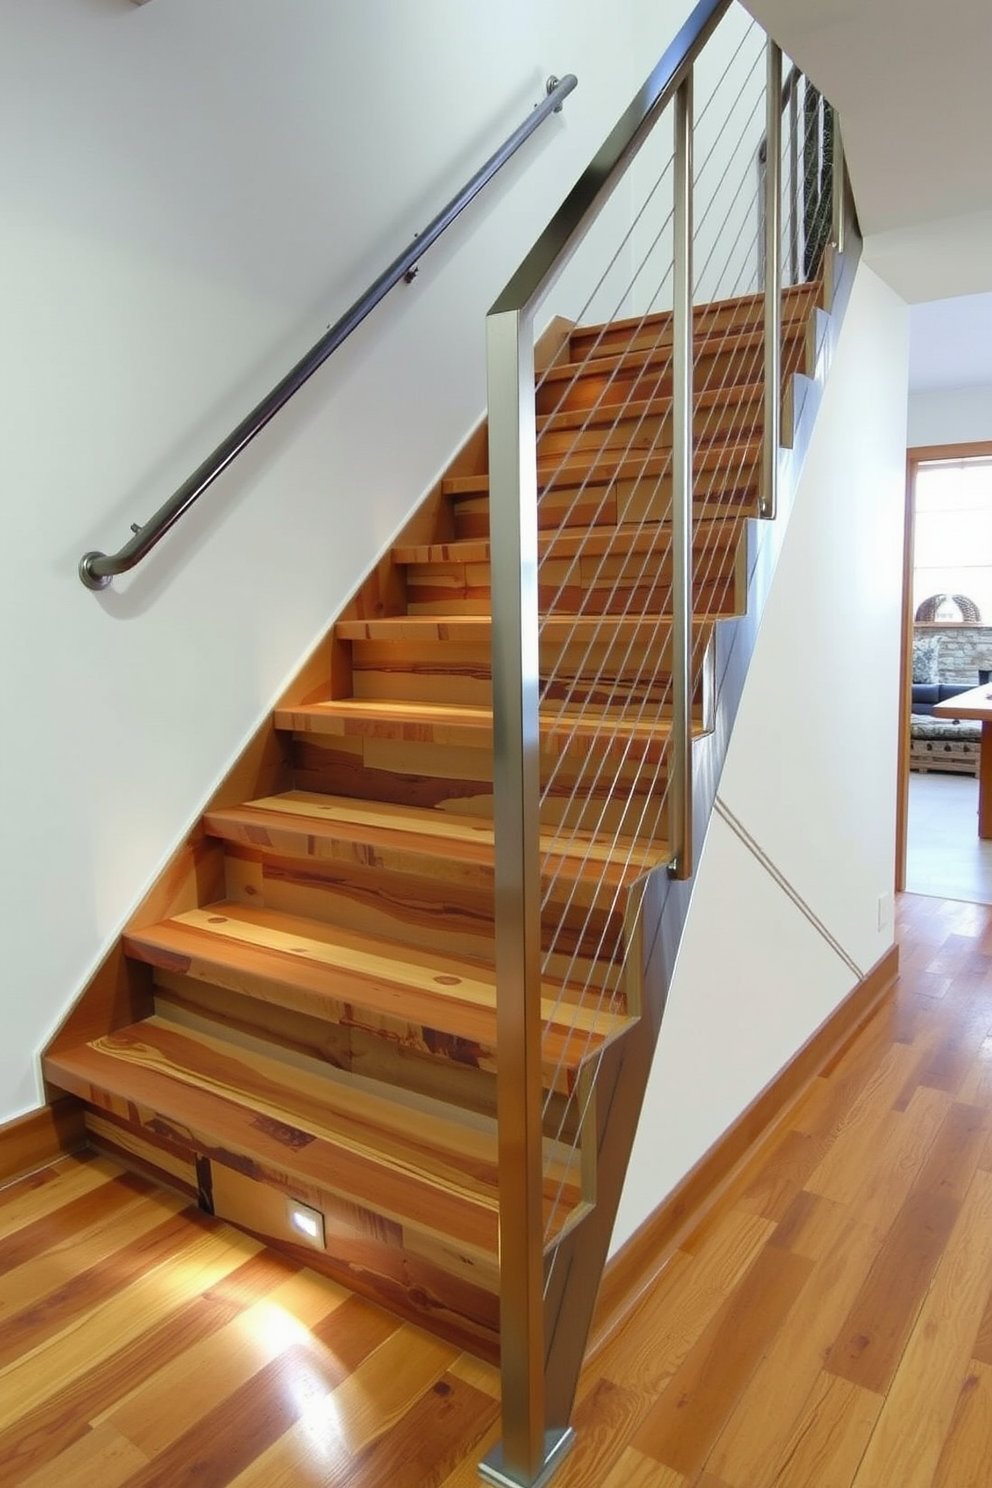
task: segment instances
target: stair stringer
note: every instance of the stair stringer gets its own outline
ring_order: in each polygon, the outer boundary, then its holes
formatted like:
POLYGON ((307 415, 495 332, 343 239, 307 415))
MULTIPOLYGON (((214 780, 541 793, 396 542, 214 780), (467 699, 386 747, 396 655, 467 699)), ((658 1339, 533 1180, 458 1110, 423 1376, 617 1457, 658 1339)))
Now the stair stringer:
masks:
MULTIPOLYGON (((546 1420, 552 1428, 568 1424, 638 1124, 696 878, 673 880, 662 867, 643 879, 636 943, 640 948, 640 1019, 624 1038, 604 1051, 597 1075, 595 1108, 597 1186, 595 1210, 557 1246, 546 1267, 545 1314, 546 1420)), ((693 837, 697 867, 765 606, 860 255, 861 239, 851 231, 845 255, 828 252, 824 281, 829 313, 817 312, 814 375, 795 374, 788 390, 783 427, 790 445, 779 453, 778 511, 775 521, 747 520, 747 610, 742 616, 718 621, 712 646, 715 696, 710 732, 693 740, 693 837)))

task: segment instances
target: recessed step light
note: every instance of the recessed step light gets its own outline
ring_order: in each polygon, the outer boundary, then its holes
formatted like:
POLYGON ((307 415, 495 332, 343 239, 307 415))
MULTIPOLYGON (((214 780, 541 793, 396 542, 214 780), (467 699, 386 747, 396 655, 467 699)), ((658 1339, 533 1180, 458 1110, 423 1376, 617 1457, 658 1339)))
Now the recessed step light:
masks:
POLYGON ((290 1199, 287 1203, 287 1213, 290 1228, 295 1238, 320 1250, 325 1250, 325 1233, 324 1216, 322 1212, 301 1202, 290 1199))

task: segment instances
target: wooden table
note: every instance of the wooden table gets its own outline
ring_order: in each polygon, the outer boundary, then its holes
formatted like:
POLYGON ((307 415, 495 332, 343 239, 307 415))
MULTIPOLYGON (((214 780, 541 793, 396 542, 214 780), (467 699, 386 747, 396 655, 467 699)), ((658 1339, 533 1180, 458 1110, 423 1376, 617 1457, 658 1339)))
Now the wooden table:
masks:
POLYGON ((984 684, 932 706, 933 717, 980 721, 982 725, 979 765, 979 790, 978 835, 984 839, 992 839, 992 686, 984 684))

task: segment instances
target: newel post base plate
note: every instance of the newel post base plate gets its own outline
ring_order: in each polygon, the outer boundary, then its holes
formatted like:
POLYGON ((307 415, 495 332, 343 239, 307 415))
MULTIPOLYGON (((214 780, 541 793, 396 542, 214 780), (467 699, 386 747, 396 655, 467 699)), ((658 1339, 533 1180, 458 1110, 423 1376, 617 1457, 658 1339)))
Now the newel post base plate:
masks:
POLYGON ((502 1443, 498 1443, 478 1466, 479 1477, 496 1488, 545 1488, 574 1443, 575 1433, 571 1426, 550 1431, 545 1434, 544 1458, 536 1476, 524 1479, 510 1473, 504 1468, 502 1443))

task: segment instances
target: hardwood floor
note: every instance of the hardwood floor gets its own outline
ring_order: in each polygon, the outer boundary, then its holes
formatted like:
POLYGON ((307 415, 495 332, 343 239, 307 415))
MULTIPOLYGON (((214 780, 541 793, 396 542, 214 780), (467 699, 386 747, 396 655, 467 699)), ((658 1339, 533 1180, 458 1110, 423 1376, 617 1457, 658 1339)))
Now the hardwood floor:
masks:
MULTIPOLYGON (((986 1488, 992 1476, 992 907, 906 895, 897 905, 903 970, 892 998, 817 1080, 766 1157, 676 1254, 655 1286, 584 1372, 575 1419, 579 1442, 555 1480, 556 1488, 986 1488)), ((476 1463, 498 1434, 497 1372, 385 1313, 98 1157, 64 1160, 0 1191, 0 1482, 7 1488, 272 1488, 316 1484, 347 1488, 470 1488, 476 1463)))

